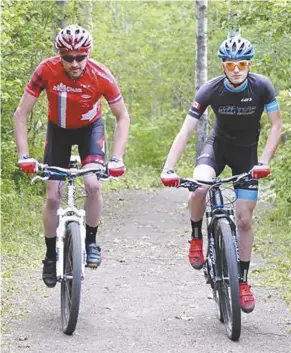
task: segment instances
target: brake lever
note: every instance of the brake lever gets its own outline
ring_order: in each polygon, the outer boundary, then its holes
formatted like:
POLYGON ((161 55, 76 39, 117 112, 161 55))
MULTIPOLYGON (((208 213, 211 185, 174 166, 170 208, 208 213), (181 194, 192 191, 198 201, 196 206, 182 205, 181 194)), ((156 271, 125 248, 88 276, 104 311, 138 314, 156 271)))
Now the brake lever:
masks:
POLYGON ((98 179, 102 181, 107 181, 113 177, 110 176, 105 174, 105 175, 99 177, 98 179))
POLYGON ((45 181, 49 179, 49 176, 46 176, 42 177, 38 175, 34 177, 33 177, 31 181, 31 185, 32 184, 38 179, 44 180, 45 181))

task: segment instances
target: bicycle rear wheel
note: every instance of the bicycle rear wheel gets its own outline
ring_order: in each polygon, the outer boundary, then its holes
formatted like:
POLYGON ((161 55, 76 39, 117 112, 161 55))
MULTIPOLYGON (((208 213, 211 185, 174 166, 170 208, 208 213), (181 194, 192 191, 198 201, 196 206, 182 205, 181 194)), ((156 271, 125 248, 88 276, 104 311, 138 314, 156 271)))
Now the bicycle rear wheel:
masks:
POLYGON ((67 227, 64 242, 64 278, 61 283, 61 311, 63 332, 66 334, 71 335, 75 330, 78 318, 80 301, 81 289, 82 263, 82 248, 80 231, 78 222, 70 222, 67 227))
POLYGON ((221 321, 225 324, 227 336, 232 340, 236 341, 239 339, 241 331, 241 312, 239 296, 239 276, 238 257, 236 244, 233 240, 234 235, 231 227, 227 219, 219 219, 216 224, 215 230, 216 256, 216 268, 218 281, 217 282, 217 286, 219 305, 222 315, 221 321))

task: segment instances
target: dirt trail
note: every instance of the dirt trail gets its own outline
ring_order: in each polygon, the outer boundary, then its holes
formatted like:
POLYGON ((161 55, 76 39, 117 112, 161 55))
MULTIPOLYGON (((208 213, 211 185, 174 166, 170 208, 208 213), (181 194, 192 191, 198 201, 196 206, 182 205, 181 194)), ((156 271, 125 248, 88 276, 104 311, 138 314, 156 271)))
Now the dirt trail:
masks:
MULTIPOLYGON (((187 259, 189 228, 189 217, 186 208, 187 192, 183 190, 162 189, 155 191, 126 191, 119 193, 109 193, 105 203, 104 217, 99 237, 103 253, 103 264, 96 272, 87 269, 85 281, 82 288, 82 301, 76 333, 72 336, 65 336, 60 329, 59 286, 52 290, 45 288, 41 280, 41 269, 24 281, 31 281, 31 287, 38 289, 32 292, 29 285, 21 299, 27 303, 28 312, 23 319, 13 323, 10 332, 4 335, 3 353, 31 352, 78 353, 109 353, 113 352, 128 353, 206 353, 210 352, 237 353, 289 353, 291 349, 291 314, 278 296, 269 290, 258 286, 256 282, 252 283, 257 302, 255 311, 250 315, 242 314, 242 333, 239 342, 232 342, 226 337, 224 327, 216 318, 213 301, 208 298, 210 287, 205 284, 202 272, 192 270, 187 259)), ((259 257, 254 255, 252 269, 259 266, 259 257)))

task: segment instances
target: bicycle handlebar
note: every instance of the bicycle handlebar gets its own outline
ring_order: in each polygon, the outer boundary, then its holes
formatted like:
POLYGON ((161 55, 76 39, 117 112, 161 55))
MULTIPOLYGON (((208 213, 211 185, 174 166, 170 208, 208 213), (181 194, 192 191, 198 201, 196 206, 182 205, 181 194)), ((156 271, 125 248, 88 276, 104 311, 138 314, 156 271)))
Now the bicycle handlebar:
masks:
POLYGON ((196 179, 184 178, 180 178, 180 181, 178 187, 182 187, 190 189, 196 189, 202 186, 213 186, 231 182, 233 181, 234 183, 235 184, 242 181, 243 180, 248 180, 252 179, 252 169, 251 171, 237 175, 221 179, 219 178, 215 178, 211 181, 200 180, 196 179))
POLYGON ((87 168, 83 169, 71 168, 66 168, 51 166, 49 166, 46 164, 37 163, 37 176, 35 176, 32 180, 33 183, 36 179, 47 180, 48 180, 50 176, 56 176, 62 178, 72 178, 81 177, 90 174, 94 174, 96 175, 98 179, 102 179, 102 180, 111 178, 110 177, 106 167, 99 166, 98 168, 87 168))

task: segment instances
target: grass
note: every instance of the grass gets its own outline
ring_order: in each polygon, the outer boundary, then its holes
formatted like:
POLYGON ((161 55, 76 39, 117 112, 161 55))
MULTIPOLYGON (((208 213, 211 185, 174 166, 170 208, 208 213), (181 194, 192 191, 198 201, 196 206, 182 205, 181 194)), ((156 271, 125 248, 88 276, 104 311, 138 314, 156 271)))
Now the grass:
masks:
POLYGON ((41 215, 42 199, 38 197, 24 198, 15 198, 12 202, 8 202, 10 198, 4 195, 2 205, 2 228, 1 251, 1 305, 2 331, 5 331, 8 323, 23 313, 24 308, 20 305, 17 309, 13 304, 14 298, 22 293, 24 283, 18 279, 25 273, 29 273, 33 269, 39 269, 41 265, 41 258, 43 255, 44 243, 42 233, 41 215))
POLYGON ((282 297, 288 306, 291 306, 291 258, 290 235, 290 226, 283 217, 278 215, 279 211, 266 211, 264 215, 257 220, 256 233, 256 238, 254 246, 254 250, 262 255, 265 260, 266 265, 256 270, 259 280, 263 286, 270 288, 278 289, 282 297))

